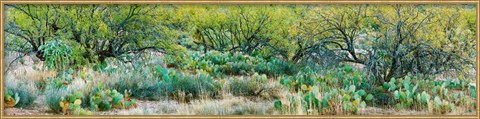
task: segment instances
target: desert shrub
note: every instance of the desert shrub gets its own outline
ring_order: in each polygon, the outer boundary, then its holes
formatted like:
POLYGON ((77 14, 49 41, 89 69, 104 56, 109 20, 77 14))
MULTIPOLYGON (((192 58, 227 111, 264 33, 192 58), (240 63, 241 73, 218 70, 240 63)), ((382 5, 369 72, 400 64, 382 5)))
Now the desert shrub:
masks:
POLYGON ((51 77, 47 78, 45 91, 44 94, 46 95, 46 99, 45 102, 52 111, 56 113, 65 112, 63 111, 62 110, 62 106, 61 108, 60 103, 63 99, 62 98, 72 92, 70 91, 75 89, 71 88, 76 86, 69 85, 72 79, 72 72, 71 70, 69 71, 65 71, 67 72, 62 75, 58 75, 58 77, 51 77))
POLYGON ((51 110, 56 113, 58 113, 62 112, 62 107, 60 105, 61 100, 62 102, 62 97, 66 96, 70 92, 65 89, 67 88, 61 88, 47 87, 45 94, 46 96, 46 103, 51 110))
POLYGON ((24 80, 15 80, 17 79, 6 78, 5 81, 5 89, 6 93, 3 94, 5 95, 10 94, 10 96, 15 97, 15 95, 19 98, 15 100, 16 102, 16 104, 14 106, 14 107, 23 108, 27 107, 32 104, 37 97, 37 93, 36 91, 35 84, 32 82, 24 80))
POLYGON ((194 97, 199 97, 202 95, 206 95, 210 97, 214 97, 219 94, 221 87, 220 83, 216 82, 211 76, 204 74, 189 75, 182 73, 174 73, 171 77, 166 79, 164 78, 163 77, 163 81, 158 82, 162 84, 162 89, 171 89, 169 93, 169 95, 174 95, 172 94, 176 91, 182 91, 186 93, 186 94, 190 94, 194 97))
POLYGON ((266 76, 267 75, 262 75, 254 74, 253 76, 246 78, 241 77, 241 78, 231 80, 231 82, 229 85, 229 87, 233 95, 238 96, 258 96, 262 91, 266 90, 266 83, 268 83, 266 76))
POLYGON ((112 75, 115 79, 111 81, 108 88, 119 90, 121 91, 126 90, 130 90, 132 93, 132 97, 135 97, 141 99, 154 100, 158 100, 164 95, 160 95, 165 91, 161 89, 162 87, 159 81, 162 80, 158 77, 154 75, 154 73, 151 68, 147 67, 143 67, 135 70, 128 70, 128 67, 124 66, 122 66, 110 71, 112 72, 109 74, 112 75))
POLYGON ((33 90, 23 89, 21 88, 23 87, 17 87, 19 88, 14 88, 10 90, 14 93, 18 93, 18 95, 20 98, 19 102, 15 105, 15 107, 24 108, 32 104, 36 98, 37 96, 33 90))
POLYGON ((178 72, 177 72, 172 69, 164 68, 159 66, 154 69, 148 67, 140 68, 141 69, 127 71, 127 68, 117 68, 115 72, 111 73, 111 75, 116 75, 117 80, 111 81, 109 85, 110 85, 112 89, 123 90, 131 90, 132 96, 141 99, 158 100, 166 96, 172 97, 176 92, 181 91, 194 96, 192 97, 198 97, 202 94, 205 94, 209 96, 213 96, 217 95, 221 87, 220 83, 216 82, 212 77, 207 74, 201 74, 201 73, 194 75, 178 72))
POLYGON ((221 68, 224 68, 222 69, 222 73, 228 74, 231 75, 245 75, 249 72, 253 72, 254 71, 253 69, 253 65, 243 62, 229 62, 221 68))
POLYGON ((266 62, 262 62, 256 65, 255 70, 256 72, 269 75, 270 76, 276 76, 284 74, 289 75, 293 75, 300 71, 300 67, 296 64, 290 63, 292 62, 281 61, 277 59, 273 58, 271 58, 266 62))

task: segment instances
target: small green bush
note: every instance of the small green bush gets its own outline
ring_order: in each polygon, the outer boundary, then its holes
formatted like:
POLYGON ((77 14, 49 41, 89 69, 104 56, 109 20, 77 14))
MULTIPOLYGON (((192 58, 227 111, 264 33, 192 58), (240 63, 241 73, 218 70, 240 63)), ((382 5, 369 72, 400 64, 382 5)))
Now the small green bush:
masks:
POLYGON ((131 90, 132 94, 132 97, 135 97, 139 99, 155 100, 159 100, 163 95, 165 91, 159 82, 162 79, 154 74, 156 73, 150 68, 148 67, 143 67, 135 70, 131 70, 127 71, 128 67, 123 66, 116 69, 110 73, 112 75, 117 78, 114 80, 112 80, 110 86, 112 87, 108 87, 106 88, 121 90, 119 91, 127 90, 131 90))
POLYGON ((5 82, 5 91, 10 92, 12 93, 12 97, 15 93, 18 96, 19 100, 17 104, 13 107, 21 108, 24 108, 30 106, 34 101, 37 97, 37 93, 36 91, 35 84, 32 82, 27 82, 29 81, 10 79, 6 79, 5 82))
POLYGON ((62 112, 62 107, 60 105, 61 100, 62 102, 62 97, 66 96, 69 92, 65 89, 67 88, 61 88, 47 87, 45 94, 46 96, 46 103, 50 109, 56 113, 58 113, 62 112))
POLYGON ((15 106, 15 107, 20 108, 24 108, 31 105, 37 97, 37 96, 33 91, 24 89, 20 89, 22 88, 21 87, 17 88, 11 89, 13 93, 18 93, 19 98, 20 96, 20 100, 15 106))
POLYGON ((115 71, 112 75, 116 75, 119 79, 111 82, 112 89, 123 90, 131 90, 132 96, 140 99, 157 100, 167 96, 172 97, 175 92, 182 91, 188 94, 192 94, 194 97, 198 97, 203 94, 207 95, 211 97, 218 95, 221 88, 220 83, 216 82, 212 77, 207 74, 201 74, 201 73, 194 75, 179 72, 179 73, 171 69, 164 68, 159 66, 153 69, 146 67, 132 71, 127 72, 125 68, 120 68, 115 71))
POLYGON ((178 91, 182 91, 186 93, 187 94, 192 94, 193 97, 199 97, 202 95, 206 95, 210 97, 214 97, 219 94, 221 87, 220 83, 216 82, 213 78, 208 75, 204 74, 191 75, 187 75, 183 73, 174 73, 170 79, 171 80, 165 80, 161 81, 161 83, 165 83, 162 88, 163 89, 171 89, 169 93, 169 95, 173 95, 174 92, 178 91))
POLYGON ((254 74, 254 75, 248 78, 240 78, 231 80, 231 82, 229 85, 231 91, 233 95, 238 96, 256 96, 260 95, 261 92, 267 90, 266 83, 268 83, 267 80, 266 75, 262 75, 254 74))

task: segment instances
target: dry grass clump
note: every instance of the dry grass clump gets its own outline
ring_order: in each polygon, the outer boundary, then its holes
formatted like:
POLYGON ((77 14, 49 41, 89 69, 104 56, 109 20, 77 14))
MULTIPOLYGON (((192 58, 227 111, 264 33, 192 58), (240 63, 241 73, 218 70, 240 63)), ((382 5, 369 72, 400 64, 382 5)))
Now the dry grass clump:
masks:
POLYGON ((138 100, 137 103, 139 106, 136 108, 132 108, 128 110, 121 110, 115 109, 108 111, 98 112, 94 112, 95 114, 93 115, 174 115, 179 113, 179 109, 182 105, 179 103, 175 101, 171 100, 162 100, 154 101, 138 100))
POLYGON ((278 99, 280 96, 279 92, 281 92, 282 88, 281 84, 279 82, 272 79, 268 79, 263 73, 263 75, 259 75, 255 73, 254 75, 246 77, 240 76, 242 77, 238 77, 230 78, 224 85, 229 87, 222 89, 227 91, 222 92, 225 93, 230 93, 234 95, 235 96, 258 97, 269 100, 270 99, 278 99))
POLYGON ((220 100, 197 100, 193 101, 189 104, 182 106, 179 111, 179 114, 184 115, 270 115, 275 113, 274 109, 273 108, 272 102, 269 101, 263 102, 252 101, 241 97, 236 97, 234 98, 228 98, 220 100))
POLYGON ((42 92, 44 91, 47 79, 49 78, 47 77, 56 77, 54 76, 58 74, 54 71, 50 71, 42 70, 38 67, 42 67, 42 63, 38 63, 36 64, 32 64, 26 65, 18 64, 14 66, 11 66, 9 70, 5 73, 5 76, 10 76, 15 79, 18 80, 23 80, 29 82, 33 82, 35 87, 42 92))

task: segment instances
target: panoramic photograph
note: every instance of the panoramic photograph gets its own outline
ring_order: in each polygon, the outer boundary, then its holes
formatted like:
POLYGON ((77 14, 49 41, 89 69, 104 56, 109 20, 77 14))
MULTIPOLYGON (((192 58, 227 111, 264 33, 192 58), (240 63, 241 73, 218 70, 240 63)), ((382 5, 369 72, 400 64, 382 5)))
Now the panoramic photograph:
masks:
POLYGON ((76 4, 72 5, 52 4, 4 4, 3 36, 3 115, 68 115, 72 116, 111 115, 314 115, 322 116, 349 115, 477 115, 476 75, 477 57, 477 9, 475 4, 426 4, 422 5, 408 4, 262 4, 255 5, 209 4, 157 4, 76 4))

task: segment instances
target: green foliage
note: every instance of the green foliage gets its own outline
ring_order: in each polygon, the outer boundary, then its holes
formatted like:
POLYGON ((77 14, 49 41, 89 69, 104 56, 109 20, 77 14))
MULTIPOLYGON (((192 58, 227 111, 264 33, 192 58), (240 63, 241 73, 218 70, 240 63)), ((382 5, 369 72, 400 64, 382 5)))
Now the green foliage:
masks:
POLYGON ((356 89, 355 85, 351 85, 347 87, 349 88, 345 88, 345 90, 340 90, 339 93, 343 98, 342 109, 348 113, 356 113, 360 107, 365 108, 366 106, 366 105, 365 101, 362 100, 366 98, 365 92, 362 90, 360 90, 356 91, 356 89))
POLYGON ((93 69, 97 71, 105 72, 106 69, 108 65, 106 61, 102 61, 102 62, 93 66, 93 69))
POLYGON ((254 74, 254 75, 250 77, 245 79, 246 78, 233 79, 229 85, 231 91, 233 95, 238 96, 259 96, 263 91, 267 91, 269 87, 265 85, 268 81, 266 75, 262 75, 254 74))
MULTIPOLYGON (((38 93, 33 89, 30 89, 32 85, 31 84, 30 82, 19 81, 17 82, 20 82, 15 85, 10 85, 6 84, 5 86, 4 95, 4 101, 7 107, 11 107, 24 108, 30 106, 34 101, 37 97, 38 93)), ((10 81, 6 81, 6 83, 10 83, 10 81)))
POLYGON ((473 109, 469 105, 474 103, 464 100, 470 98, 470 96, 464 95, 461 93, 453 93, 448 91, 448 89, 457 90, 467 90, 466 85, 462 85, 461 81, 456 81, 448 79, 446 80, 437 80, 433 81, 429 80, 418 80, 418 76, 406 76, 405 78, 391 79, 390 82, 384 84, 381 89, 388 92, 393 97, 396 108, 402 109, 406 108, 411 109, 428 109, 429 112, 438 113, 444 114, 450 112, 456 108, 456 106, 461 104, 465 106, 469 109, 473 109))
POLYGON ((62 71, 70 65, 72 58, 71 60, 73 50, 72 49, 71 47, 66 44, 61 40, 57 39, 59 40, 53 40, 46 44, 39 47, 39 49, 43 54, 44 59, 45 57, 45 61, 44 66, 49 69, 51 70, 55 70, 62 71))
POLYGON ((63 74, 61 75, 56 76, 58 77, 48 77, 47 80, 47 87, 51 86, 49 87, 60 88, 65 87, 69 84, 70 84, 73 79, 74 75, 73 77, 73 71, 74 70, 70 69, 67 71, 63 72, 63 74))
POLYGON ((174 92, 181 91, 185 92, 186 94, 190 94, 194 97, 199 97, 203 95, 209 96, 210 97, 214 97, 219 94, 221 87, 220 83, 216 81, 210 76, 209 75, 200 73, 195 75, 190 75, 182 73, 177 73, 173 70, 169 75, 170 77, 166 79, 162 78, 164 80, 162 80, 158 82, 159 86, 163 89, 166 89, 165 92, 168 95, 174 95, 174 92))
POLYGON ((68 93, 65 88, 57 88, 47 87, 45 94, 46 96, 46 103, 51 110, 57 113, 63 112, 62 111, 62 107, 60 105, 61 100, 62 102, 62 97, 65 97, 63 96, 68 95, 68 93))
POLYGON ((15 108, 16 107, 18 107, 23 108, 28 106, 32 104, 33 102, 37 97, 37 96, 34 92, 28 91, 30 90, 20 89, 23 87, 19 87, 15 89, 11 89, 8 91, 12 91, 15 95, 14 94, 14 98, 16 102, 15 108))
MULTIPOLYGON (((287 28, 286 24, 290 21, 290 17, 283 15, 290 12, 284 7, 273 7, 244 5, 238 6, 224 5, 226 6, 205 6, 190 8, 180 8, 179 11, 190 11, 182 13, 186 15, 178 16, 179 19, 185 19, 186 24, 192 24, 185 27, 192 28, 189 32, 192 36, 192 40, 205 51, 212 49, 214 50, 230 52, 242 52, 251 55, 260 52, 266 52, 271 51, 270 47, 266 47, 270 42, 281 41, 283 37, 283 32, 287 32, 287 28)), ((268 56, 273 54, 264 54, 268 56)))
POLYGON ((296 74, 300 70, 299 66, 289 62, 279 60, 275 58, 265 59, 259 56, 256 57, 245 55, 242 53, 235 53, 234 55, 227 53, 222 53, 215 51, 211 51, 204 54, 201 54, 197 52, 191 53, 183 58, 176 58, 173 56, 167 56, 168 61, 180 68, 194 70, 198 70, 206 72, 215 77, 219 77, 223 75, 246 75, 250 73, 254 73, 265 74, 269 76, 289 75, 296 74))
POLYGON ((314 85, 315 81, 319 78, 318 74, 314 73, 306 73, 300 72, 296 74, 298 75, 290 76, 283 76, 278 78, 281 84, 282 84, 286 87, 296 91, 301 91, 301 87, 305 85, 305 87, 309 87, 313 85, 314 85))
MULTIPOLYGON (((126 94, 124 97, 124 95, 120 93, 115 90, 103 90, 105 91, 101 91, 97 92, 97 94, 93 96, 90 96, 90 108, 93 110, 101 110, 99 111, 107 110, 107 111, 113 108, 120 109, 128 109, 132 107, 136 107, 136 100, 132 99, 126 99, 129 98, 126 94)), ((125 93, 127 92, 125 89, 125 93)))
POLYGON ((300 68, 296 65, 290 62, 281 61, 275 58, 271 58, 267 61, 256 65, 255 70, 256 71, 260 73, 266 74, 270 76, 277 76, 281 74, 293 75, 294 74, 298 72, 299 72, 300 68))
POLYGON ((19 98, 18 93, 14 93, 10 90, 7 91, 7 89, 4 93, 4 100, 7 107, 13 107, 17 105, 20 100, 20 96, 19 98))
POLYGON ((175 70, 159 66, 154 69, 147 67, 125 73, 127 69, 123 67, 116 68, 116 70, 112 72, 112 75, 116 75, 119 79, 111 83, 114 89, 123 90, 131 90, 132 96, 141 99, 158 100, 163 97, 173 97, 177 91, 182 91, 186 93, 186 94, 190 94, 194 97, 198 97, 204 95, 212 97, 217 96, 221 88, 220 83, 207 74, 199 73, 195 75, 180 72, 176 72, 175 70))
MULTIPOLYGON (((15 39, 22 40, 23 44, 16 46, 15 50, 26 52, 37 52, 37 58, 48 60, 51 54, 47 50, 48 55, 43 54, 44 50, 44 45, 49 45, 52 40, 54 42, 61 41, 68 44, 72 47, 63 52, 69 52, 69 60, 75 69, 86 65, 103 61, 107 58, 112 57, 125 61, 131 61, 137 57, 129 53, 139 53, 147 50, 151 50, 175 54, 185 51, 171 40, 177 36, 175 31, 165 22, 157 22, 166 20, 163 9, 158 9, 157 5, 57 5, 8 5, 9 11, 7 32, 15 39)), ((59 63, 54 65, 48 65, 48 67, 58 68, 59 63)), ((10 40, 9 36, 9 42, 15 42, 10 40)))
POLYGON ((434 98, 433 104, 434 106, 433 111, 437 113, 446 114, 444 113, 450 112, 455 109, 455 105, 445 100, 441 100, 438 96, 434 98))
MULTIPOLYGON (((413 106, 415 97, 418 93, 418 85, 417 83, 414 87, 413 83, 411 83, 412 77, 410 76, 408 76, 404 79, 398 79, 398 81, 402 83, 397 86, 404 86, 402 87, 401 87, 397 90, 394 89, 397 87, 389 87, 389 90, 395 90, 393 94, 394 98, 395 99, 397 103, 395 104, 397 108, 404 108, 413 106)), ((391 79, 389 83, 394 85, 395 83, 395 79, 391 79)))
POLYGON ((81 99, 83 96, 84 95, 80 92, 76 92, 72 94, 68 94, 61 98, 59 105, 62 109, 63 114, 70 114, 73 110, 73 115, 92 115, 92 112, 90 111, 86 111, 83 109, 81 107, 82 102, 81 99))
MULTIPOLYGON (((137 99, 159 100, 163 95, 165 90, 163 89, 159 83, 161 79, 162 78, 158 76, 154 70, 148 67, 144 67, 136 70, 129 70, 129 67, 121 66, 120 67, 112 69, 109 73, 111 75, 117 77, 116 79, 110 82, 111 89, 124 90, 130 90, 132 94, 132 97, 139 98, 137 99)), ((99 91, 104 89, 100 89, 97 91, 99 91)))
POLYGON ((284 113, 299 113, 299 111, 316 114, 326 114, 330 113, 331 114, 340 113, 333 110, 337 110, 335 105, 342 105, 339 107, 343 110, 343 114, 353 114, 357 113, 358 109, 366 107, 366 102, 362 99, 368 97, 363 90, 356 91, 355 86, 351 84, 348 88, 340 90, 334 89, 328 92, 319 92, 319 87, 315 86, 311 87, 311 90, 304 93, 299 91, 297 95, 292 95, 288 94, 286 98, 285 103, 291 105, 286 105, 280 100, 275 101, 274 106, 279 110, 284 113))

